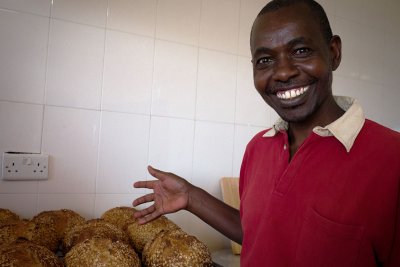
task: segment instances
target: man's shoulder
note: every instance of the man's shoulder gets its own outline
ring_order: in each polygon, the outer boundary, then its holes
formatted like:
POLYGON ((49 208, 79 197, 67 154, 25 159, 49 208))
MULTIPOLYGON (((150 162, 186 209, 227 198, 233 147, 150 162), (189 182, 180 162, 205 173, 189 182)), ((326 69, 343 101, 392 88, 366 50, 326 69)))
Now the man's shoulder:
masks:
POLYGON ((387 127, 382 125, 377 122, 367 119, 366 118, 363 130, 368 136, 372 136, 376 139, 381 139, 381 138, 386 140, 389 138, 388 142, 389 141, 396 142, 400 142, 400 133, 387 127))
POLYGON ((376 122, 368 119, 366 119, 365 123, 357 138, 362 146, 367 146, 371 150, 380 150, 393 153, 400 156, 400 133, 376 122))

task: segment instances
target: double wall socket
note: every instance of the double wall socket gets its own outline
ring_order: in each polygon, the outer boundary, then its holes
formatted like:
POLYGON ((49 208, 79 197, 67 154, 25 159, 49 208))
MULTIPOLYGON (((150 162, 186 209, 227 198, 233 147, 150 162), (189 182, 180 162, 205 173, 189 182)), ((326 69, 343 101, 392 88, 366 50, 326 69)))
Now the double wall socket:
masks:
POLYGON ((2 176, 3 180, 43 180, 48 179, 48 160, 49 156, 44 154, 34 153, 8 152, 3 153, 2 172, 2 176))

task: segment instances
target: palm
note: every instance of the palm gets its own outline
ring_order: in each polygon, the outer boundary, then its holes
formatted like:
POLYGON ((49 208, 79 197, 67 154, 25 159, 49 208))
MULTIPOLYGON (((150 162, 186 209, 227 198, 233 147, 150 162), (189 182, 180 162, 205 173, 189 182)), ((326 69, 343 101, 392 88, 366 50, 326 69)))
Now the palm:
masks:
POLYGON ((140 181, 135 183, 133 187, 140 188, 145 188, 152 189, 153 193, 148 194, 133 201, 133 207, 145 203, 154 202, 151 206, 135 213, 134 216, 139 219, 141 223, 145 223, 155 219, 164 214, 175 212, 179 210, 187 208, 189 201, 188 193, 190 185, 186 180, 174 174, 160 171, 149 166, 149 173, 159 180, 147 181, 140 181))
POLYGON ((154 193, 154 203, 155 207, 161 214, 165 214, 175 212, 182 209, 186 208, 188 203, 188 195, 186 185, 184 180, 176 175, 170 174, 173 177, 168 177, 163 181, 156 181, 153 189, 154 193))

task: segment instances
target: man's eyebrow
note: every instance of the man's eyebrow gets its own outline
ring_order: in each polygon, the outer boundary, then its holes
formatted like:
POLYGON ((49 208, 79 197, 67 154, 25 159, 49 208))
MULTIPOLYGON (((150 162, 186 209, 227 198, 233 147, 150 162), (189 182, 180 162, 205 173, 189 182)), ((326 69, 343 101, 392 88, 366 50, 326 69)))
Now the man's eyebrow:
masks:
POLYGON ((295 38, 291 40, 286 44, 291 47, 292 47, 299 44, 303 44, 306 43, 306 39, 303 37, 297 37, 299 38, 295 38))
POLYGON ((261 54, 268 54, 273 50, 266 47, 259 47, 254 51, 253 56, 255 56, 261 54))
MULTIPOLYGON (((307 43, 307 39, 304 37, 299 37, 295 38, 286 43, 286 46, 291 47, 295 46, 295 45, 307 43)), ((253 56, 256 56, 260 54, 270 54, 273 50, 273 49, 266 47, 262 46, 264 47, 259 47, 254 51, 253 56)))

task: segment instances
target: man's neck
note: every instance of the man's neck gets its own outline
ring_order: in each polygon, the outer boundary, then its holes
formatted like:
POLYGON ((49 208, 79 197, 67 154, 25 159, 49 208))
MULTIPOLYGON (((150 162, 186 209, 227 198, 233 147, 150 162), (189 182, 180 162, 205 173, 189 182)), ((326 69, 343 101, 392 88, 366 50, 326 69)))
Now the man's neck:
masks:
POLYGON ((345 111, 339 107, 333 97, 328 98, 324 104, 311 116, 305 120, 300 122, 289 122, 288 132, 290 152, 291 159, 297 150, 305 140, 312 132, 315 127, 319 126, 324 127, 341 117, 345 111))

